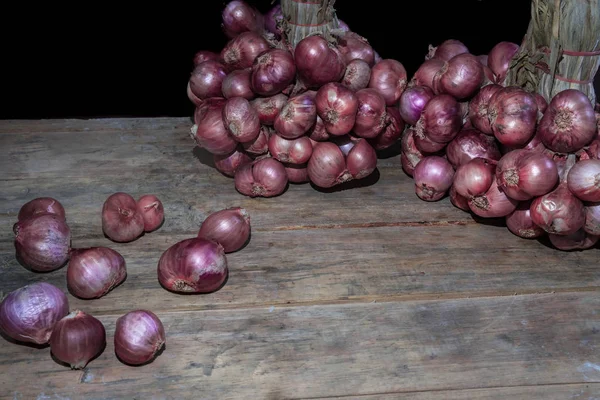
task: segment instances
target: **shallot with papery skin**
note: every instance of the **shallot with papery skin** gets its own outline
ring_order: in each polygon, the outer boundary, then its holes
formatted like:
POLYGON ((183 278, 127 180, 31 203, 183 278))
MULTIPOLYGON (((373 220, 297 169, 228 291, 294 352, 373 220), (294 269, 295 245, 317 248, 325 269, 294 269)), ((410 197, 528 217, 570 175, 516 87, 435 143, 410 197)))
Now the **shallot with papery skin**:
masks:
POLYGON ((308 174, 307 164, 294 164, 284 163, 289 183, 305 183, 310 181, 308 174))
POLYGON ((160 227, 164 220, 164 206, 157 196, 151 194, 147 194, 140 197, 137 202, 138 211, 143 216, 144 224, 144 232, 151 232, 160 227))
POLYGON ((224 126, 223 113, 224 106, 227 100, 223 98, 209 98, 197 107, 194 114, 194 119, 195 123, 190 130, 190 135, 195 141, 198 146, 205 149, 212 154, 223 155, 229 154, 237 147, 238 143, 224 126))
POLYGON ((264 17, 257 9, 246 2, 242 0, 231 0, 226 5, 222 12, 222 28, 227 37, 234 38, 244 32, 250 31, 260 33, 264 30, 264 17))
POLYGON ((196 106, 198 106, 202 104, 203 100, 199 98, 191 91, 190 83, 188 80, 186 92, 189 100, 196 106))
POLYGON ((372 67, 371 71, 371 75, 368 87, 377 90, 384 97, 387 106, 391 106, 396 105, 407 85, 407 73, 405 68, 401 62, 393 59, 383 59, 372 67))
POLYGON ((545 195, 534 198, 531 204, 531 216, 534 223, 539 226, 547 232, 552 234, 565 235, 573 234, 583 227, 585 223, 585 211, 583 202, 574 195, 569 189, 567 185, 567 178, 568 174, 575 162, 574 155, 572 154, 567 157, 564 166, 559 166, 559 174, 560 182, 554 190, 545 195))
POLYGON ((428 87, 434 91, 434 94, 438 94, 434 87, 434 78, 439 77, 438 72, 444 67, 445 63, 442 59, 432 58, 422 63, 417 70, 413 76, 411 80, 411 86, 420 85, 428 87))
MULTIPOLYGON (((248 154, 253 156, 257 156, 262 155, 268 152, 268 141, 271 135, 274 134, 274 130, 268 126, 264 125, 261 125, 261 128, 257 137, 252 141, 241 143, 244 152, 248 154)), ((239 168, 241 165, 246 164, 244 156, 240 156, 242 159, 235 168, 239 168)), ((235 171, 232 172, 235 174, 235 171)))
POLYGON ((215 291, 223 285, 228 274, 228 265, 223 246, 214 241, 196 237, 183 240, 172 245, 161 255, 158 264, 158 280, 163 287, 176 293, 210 293, 215 291))
POLYGON ((519 201, 508 197, 499 187, 496 180, 494 181, 488 190, 484 195, 472 197, 468 200, 471 211, 480 217, 491 218, 505 217, 511 213, 517 208, 519 201))
POLYGON ((256 111, 247 99, 240 97, 232 97, 226 101, 222 111, 223 124, 231 136, 238 142, 248 142, 253 140, 258 136, 260 129, 260 121, 256 111))
POLYGON ((370 175, 375 170, 377 163, 377 155, 375 149, 371 146, 367 140, 363 138, 355 139, 353 146, 346 156, 346 167, 353 179, 362 179, 370 175))
POLYGON ((353 32, 347 32, 343 35, 339 37, 338 43, 338 47, 346 63, 348 63, 354 60, 359 59, 365 61, 369 66, 373 66, 375 64, 374 57, 374 50, 365 38, 353 32))
POLYGON ((517 200, 528 200, 548 193, 555 187, 559 180, 558 171, 557 167, 553 160, 543 153, 522 149, 517 149, 505 154, 498 162, 496 172, 496 178, 501 189, 510 197, 517 200))
POLYGON ((488 114, 488 109, 490 100, 495 93, 503 87, 497 84, 488 84, 490 85, 483 86, 474 96, 469 103, 469 117, 473 127, 486 134, 493 135, 493 133, 488 114))
POLYGON ((448 143, 458 134, 462 126, 462 121, 460 111, 460 106, 455 98, 447 94, 441 94, 435 96, 428 101, 416 125, 416 132, 417 136, 422 137, 426 136, 431 140, 438 143, 448 143))
POLYGON ((64 219, 66 219, 65 209, 59 201, 51 197, 38 197, 22 205, 18 213, 18 222, 41 214, 55 214, 64 219))
POLYGON ((430 154, 436 153, 440 153, 448 144, 444 142, 437 142, 430 139, 427 135, 423 135, 415 134, 414 139, 415 145, 420 152, 430 154))
POLYGON ((339 82, 344 75, 346 64, 341 53, 335 46, 330 44, 323 37, 316 35, 312 35, 306 37, 299 41, 294 50, 294 58, 298 74, 303 83, 309 88, 316 89, 329 82, 339 82))
POLYGON ((475 94, 483 83, 485 77, 483 67, 475 56, 469 53, 464 53, 452 57, 442 69, 438 72, 439 76, 439 89, 440 93, 447 93, 460 100, 468 98, 475 94))
POLYGON ((512 59, 519 50, 519 46, 518 44, 506 41, 501 41, 491 48, 488 54, 488 60, 487 64, 496 77, 496 83, 503 83, 510 65, 512 59))
POLYGON ((222 84, 227 75, 227 72, 224 65, 220 62, 215 60, 209 60, 200 64, 193 69, 189 81, 189 86, 192 93, 201 100, 212 97, 218 97, 222 96, 222 84))
MULTIPOLYGON (((240 149, 236 149, 231 154, 223 156, 224 155, 213 155, 213 159, 216 169, 225 175, 229 177, 234 177, 235 173, 239 167, 245 164, 252 163, 252 158, 245 152, 240 149)), ((265 150, 263 153, 267 151, 265 150)))
POLYGON ((304 135, 315 123, 317 115, 317 110, 315 102, 315 92, 307 92, 289 98, 275 119, 274 126, 275 130, 283 137, 287 139, 293 139, 304 135))
POLYGON ((329 140, 330 136, 325 127, 323 120, 317 115, 316 120, 314 124, 307 133, 307 136, 312 140, 319 142, 329 140))
POLYGON ((488 112, 491 129, 494 135, 501 144, 508 146, 521 146, 528 142, 535 133, 536 130, 538 110, 535 98, 532 94, 517 86, 509 86, 499 90, 490 98, 488 106, 488 112))
POLYGON ((572 193, 581 200, 589 202, 600 202, 600 160, 596 159, 588 159, 577 161, 570 170, 567 176, 567 186, 572 193))
POLYGON ((514 211, 505 217, 505 222, 510 232, 519 237, 530 239, 537 238, 545 235, 545 231, 534 223, 531 218, 530 209, 531 201, 522 201, 514 211))
POLYGON ((590 234, 581 229, 576 232, 568 235, 548 234, 551 244, 556 248, 564 251, 579 250, 583 250, 591 248, 597 244, 600 238, 600 236, 590 234))
POLYGON ((115 325, 114 342, 115 353, 119 360, 130 365, 142 365, 154 360, 158 353, 164 346, 166 342, 166 338, 165 329, 163 324, 156 314, 148 310, 133 310, 118 318, 115 325))
POLYGON ((213 51, 207 50, 198 50, 200 51, 196 52, 193 58, 193 63, 194 67, 198 66, 200 64, 205 61, 211 60, 218 61, 220 60, 220 55, 217 53, 213 51))
POLYGON ((384 98, 376 89, 366 88, 355 92, 358 105, 354 125, 352 130, 356 136, 367 138, 374 138, 382 131, 388 122, 387 109, 386 103, 384 98))
POLYGON ((304 136, 294 139, 286 139, 275 133, 269 138, 269 151, 273 158, 285 163, 302 164, 307 162, 311 156, 313 148, 309 137, 304 136))
POLYGON ((282 91, 294 81, 296 74, 296 68, 292 54, 288 51, 274 48, 261 53, 254 61, 252 67, 251 82, 253 91, 262 96, 269 96, 274 95, 282 91))
POLYGON ((266 30, 276 36, 276 38, 280 38, 282 33, 280 25, 282 20, 283 20, 283 16, 280 4, 276 4, 268 10, 264 15, 264 25, 266 30))
POLYGON ((289 100, 287 95, 279 93, 272 96, 264 97, 259 97, 252 100, 251 104, 258 114, 261 124, 272 126, 281 110, 289 100))
POLYGON ((106 332, 104 326, 100 320, 93 316, 80 310, 76 310, 59 320, 55 325, 49 342, 52 354, 60 361, 67 364, 73 369, 81 369, 87 366, 90 361, 102 353, 106 344, 106 332))
POLYGON ((473 198, 471 197, 484 195, 489 189, 495 178, 495 173, 496 165, 483 158, 474 158, 468 162, 459 166, 455 172, 453 180, 453 186, 458 194, 468 199, 473 198))
POLYGON ((250 237, 250 217, 248 213, 244 208, 239 207, 235 207, 217 211, 210 214, 202 223, 197 237, 212 240, 223 246, 225 253, 235 252, 241 249, 250 237))
POLYGON ((451 164, 443 157, 434 155, 430 155, 423 158, 416 166, 413 173, 413 177, 415 186, 415 192, 420 199, 427 201, 438 201, 444 197, 452 185, 455 172, 451 164))
POLYGON ((251 68, 256 58, 262 53, 270 48, 269 44, 259 33, 247 31, 240 34, 227 42, 221 52, 221 58, 224 65, 231 70, 240 69, 251 68))
POLYGON ((55 324, 69 313, 69 303, 66 294, 60 289, 54 285, 46 282, 35 282, 19 288, 7 294, 0 304, 0 331, 13 340, 41 345, 48 343, 55 324))
POLYGON ((40 272, 46 272, 55 270, 63 266, 68 260, 71 243, 71 231, 64 218, 57 214, 45 213, 47 214, 37 214, 29 218, 19 221, 13 225, 13 231, 15 235, 14 242, 17 257, 23 265, 33 271, 40 272))
POLYGON ((281 162, 273 158, 269 157, 256 160, 239 168, 234 177, 235 189, 242 194, 252 197, 273 197, 282 194, 286 189, 288 182, 285 168, 281 162))
POLYGON ((110 195, 104 202, 102 212, 102 228, 107 237, 116 242, 129 242, 134 240, 141 236, 144 231, 144 216, 138 211, 137 202, 130 194, 122 192, 118 192, 110 195))
POLYGON ((466 45, 462 42, 458 40, 454 39, 449 39, 444 41, 436 47, 429 45, 429 52, 426 57, 426 60, 434 58, 439 59, 443 61, 448 61, 455 56, 461 54, 470 52, 466 45))
POLYGON ((401 161, 403 170, 410 176, 413 176, 414 169, 419 162, 426 156, 418 150, 415 144, 414 139, 414 128, 411 127, 405 130, 401 138, 401 161))
POLYGON ((454 185, 453 184, 449 190, 449 196, 451 204, 460 209, 464 211, 470 211, 470 210, 467 197, 462 196, 456 192, 454 185))
POLYGON ((125 280, 127 275, 126 264, 125 260, 120 253, 110 248, 109 247, 96 247, 76 249, 72 249, 67 271, 67 285, 70 292, 75 296, 84 299, 90 299, 99 298, 105 295, 125 280))
POLYGON ((341 83, 347 87, 351 90, 356 91, 367 87, 370 80, 371 74, 371 68, 368 63, 363 60, 359 59, 354 59, 347 64, 341 83))
POLYGON ((502 144, 499 145, 500 151, 504 154, 517 149, 523 149, 537 152, 546 153, 550 151, 544 146, 539 137, 540 135, 534 134, 530 140, 523 145, 515 147, 511 146, 507 146, 502 144))
POLYGON ((461 130, 452 141, 448 143, 445 149, 446 156, 448 160, 455 168, 475 158, 479 157, 496 161, 500 160, 502 155, 497 145, 494 137, 486 135, 475 129, 466 128, 461 130))
POLYGON ((316 111, 323 121, 327 132, 332 135, 344 135, 350 132, 353 128, 355 124, 358 107, 358 99, 354 92, 340 83, 334 82, 330 82, 320 87, 315 96, 316 111))
POLYGON ((227 99, 234 97, 242 97, 248 100, 252 100, 255 96, 250 83, 251 69, 247 68, 245 69, 233 70, 225 77, 222 83, 222 88, 221 88, 223 97, 227 99))
POLYGON ((313 153, 308 163, 308 175, 310 179, 316 186, 324 188, 329 188, 342 183, 352 180, 351 174, 347 171, 345 157, 343 152, 334 142, 327 141, 325 142, 319 142, 313 149, 313 153))
POLYGON ((402 94, 399 100, 399 111, 402 118, 408 125, 416 125, 428 101, 435 96, 432 89, 423 85, 416 85, 406 89, 402 94))
POLYGON ((588 233, 594 235, 600 235, 600 202, 586 202, 585 205, 585 219, 584 230, 588 233))
POLYGON ((553 151, 561 153, 573 153, 581 149, 592 142, 597 136, 597 128, 594 108, 588 97, 582 92, 576 89, 566 89, 556 94, 550 101, 546 110, 537 127, 537 132, 541 140, 546 147, 553 151))
POLYGON ((369 140, 369 143, 373 146, 375 150, 382 150, 390 147, 400 140, 406 125, 400 114, 400 113, 396 107, 387 107, 386 111, 387 117, 387 124, 381 133, 374 138, 369 140))

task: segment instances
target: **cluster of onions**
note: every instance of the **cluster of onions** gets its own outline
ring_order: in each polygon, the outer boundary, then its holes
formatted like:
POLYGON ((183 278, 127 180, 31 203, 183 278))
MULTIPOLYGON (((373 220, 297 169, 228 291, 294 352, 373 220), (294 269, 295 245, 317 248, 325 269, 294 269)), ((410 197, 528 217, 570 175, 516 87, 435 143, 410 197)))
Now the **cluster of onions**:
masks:
POLYGON ((105 200, 102 210, 102 227, 103 231, 108 238, 116 242, 130 242, 135 240, 141 236, 144 232, 150 232, 154 231, 160 227, 164 221, 164 208, 162 203, 155 195, 149 194, 143 195, 136 201, 130 194, 123 192, 117 192, 112 194, 105 200))
MULTIPOLYGON (((76 297, 83 299, 96 299, 105 295, 125 280, 127 274, 125 260, 119 252, 107 247, 71 248, 71 233, 66 221, 65 209, 59 201, 51 197, 38 197, 24 204, 19 210, 18 221, 14 226, 16 254, 24 265, 37 272, 54 271, 68 262, 66 277, 68 291, 76 297)), ((0 304, 0 332, 17 343, 29 343, 39 347, 50 346, 52 355, 56 361, 73 369, 84 369, 90 361, 102 354, 106 345, 106 331, 104 325, 98 318, 80 309, 70 310, 68 298, 60 288, 47 282, 36 282, 21 287, 9 293, 0 304)), ((148 232, 155 230, 162 224, 164 216, 163 205, 155 195, 144 195, 136 202, 129 194, 117 193, 107 199, 102 214, 104 231, 111 239, 119 241, 130 241, 139 236, 139 229, 148 232)), ((116 356, 125 364, 138 365, 152 361, 165 344, 165 331, 159 318, 149 310, 134 310, 118 319, 114 335, 116 356)))
POLYGON ((416 196, 425 201, 437 201, 448 195, 453 205, 478 217, 503 219, 509 231, 522 238, 546 238, 557 250, 581 250, 594 247, 600 238, 600 139, 594 107, 583 92, 573 89, 564 90, 547 101, 540 94, 531 93, 520 87, 503 84, 510 61, 518 49, 515 43, 499 42, 487 55, 473 56, 461 41, 448 40, 431 49, 426 59, 417 70, 400 98, 399 111, 407 126, 401 138, 401 159, 403 170, 414 179, 416 196))
POLYGON ((337 42, 333 43, 318 34, 307 36, 292 49, 281 31, 281 9, 279 3, 263 15, 244 1, 235 0, 227 3, 222 15, 223 29, 229 40, 219 53, 201 49, 194 57, 194 66, 187 85, 187 94, 195 109, 190 133, 196 144, 213 155, 215 168, 226 176, 234 178, 235 189, 241 194, 252 197, 271 197, 283 194, 290 184, 312 183, 318 187, 326 188, 369 176, 377 167, 377 151, 385 149, 398 142, 406 124, 398 111, 398 103, 407 83, 407 72, 399 61, 381 58, 365 38, 352 31, 343 22, 335 32, 337 42))
POLYGON ((224 285, 228 277, 229 269, 226 254, 241 250, 249 241, 251 232, 249 215, 245 209, 240 207, 232 207, 213 212, 203 221, 196 237, 184 239, 170 246, 160 257, 157 270, 159 282, 165 289, 175 293, 201 293, 205 294, 217 291, 224 285))

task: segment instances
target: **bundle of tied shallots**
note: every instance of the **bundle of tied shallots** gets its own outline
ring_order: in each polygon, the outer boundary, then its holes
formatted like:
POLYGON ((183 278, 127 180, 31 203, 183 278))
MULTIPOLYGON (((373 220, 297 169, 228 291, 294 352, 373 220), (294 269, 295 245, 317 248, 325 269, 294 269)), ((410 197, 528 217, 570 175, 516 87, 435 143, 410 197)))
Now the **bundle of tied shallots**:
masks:
POLYGON ((522 238, 540 238, 546 236, 554 247, 561 250, 587 249, 596 245, 600 236, 600 115, 586 95, 575 89, 563 90, 547 102, 541 95, 529 92, 520 87, 504 84, 511 59, 520 46, 509 42, 499 42, 485 55, 474 56, 461 41, 448 40, 432 48, 413 76, 400 99, 399 111, 407 126, 401 138, 401 158, 403 170, 414 179, 416 195, 424 201, 437 201, 448 195, 453 205, 482 218, 503 218, 509 231, 522 238))
POLYGON ((327 188, 370 176, 377 167, 377 151, 388 148, 399 140, 405 126, 398 109, 398 101, 407 83, 407 72, 399 61, 381 58, 365 38, 352 31, 342 22, 331 38, 316 34, 305 37, 293 49, 281 33, 281 7, 277 5, 263 15, 257 9, 242 1, 235 0, 228 3, 222 12, 222 27, 229 40, 219 53, 203 50, 196 53, 187 89, 188 97, 196 106, 191 134, 197 145, 213 154, 216 169, 234 179, 236 189, 244 195, 254 197, 270 197, 282 194, 290 183, 312 182, 316 187, 327 188))

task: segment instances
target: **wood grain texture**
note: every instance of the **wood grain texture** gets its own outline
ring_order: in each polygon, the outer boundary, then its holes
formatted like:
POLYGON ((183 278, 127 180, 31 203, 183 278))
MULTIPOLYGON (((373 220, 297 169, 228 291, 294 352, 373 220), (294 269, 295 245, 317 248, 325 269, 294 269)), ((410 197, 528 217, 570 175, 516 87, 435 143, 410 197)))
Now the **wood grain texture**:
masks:
MULTIPOLYGON (((188 310, 244 306, 343 301, 372 301, 387 297, 405 298, 420 297, 456 297, 501 295, 572 290, 596 290, 600 285, 600 275, 595 251, 568 253, 550 249, 535 241, 522 243, 504 229, 480 225, 469 225, 461 227, 392 227, 271 231, 255 231, 245 249, 227 255, 230 273, 226 285, 212 294, 188 296, 168 292, 159 285, 156 270, 159 256, 171 245, 192 235, 167 235, 156 231, 128 244, 114 243, 105 238, 74 239, 73 247, 108 246, 120 252, 127 262, 128 276, 125 282, 107 295, 92 302, 71 298, 74 306, 93 304, 95 312, 109 313, 122 311, 129 307, 129 298, 143 298, 148 307, 159 310, 182 309, 188 310), (485 252, 473 251, 485 248, 485 252)), ((29 271, 16 262, 12 241, 0 242, 0 268, 3 278, 3 290, 12 291, 27 282, 46 280, 66 290, 66 267, 44 274, 29 271)))
POLYGON ((49 281, 67 292, 65 267, 43 275, 26 270, 15 258, 12 227, 21 204, 38 196, 53 196, 63 203, 73 235, 73 247, 108 246, 120 252, 127 259, 128 279, 100 300, 81 300, 69 295, 71 309, 80 308, 97 316, 106 325, 109 342, 103 354, 82 371, 72 371, 52 361, 49 348, 39 349, 0 339, 0 398, 13 399, 260 399, 333 398, 433 400, 474 399, 600 399, 600 272, 597 249, 565 253, 551 248, 546 241, 518 239, 497 220, 480 220, 456 208, 446 199, 428 204, 415 197, 412 179, 403 172, 394 151, 380 158, 376 174, 364 181, 330 191, 307 185, 291 185, 281 197, 252 199, 236 192, 232 179, 215 171, 210 154, 196 147, 187 132, 191 124, 188 118, 0 121, 0 297, 30 282, 49 281), (252 237, 244 249, 227 255, 230 271, 226 285, 217 292, 204 295, 180 295, 167 291, 158 284, 156 269, 159 256, 173 243, 196 235, 202 221, 213 211, 235 206, 245 207, 251 216, 252 237), (118 190, 137 196, 151 192, 164 202, 166 221, 160 229, 126 245, 112 242, 102 234, 100 214, 104 199, 118 190), (117 361, 111 341, 116 317, 136 308, 149 308, 161 316, 167 329, 167 348, 155 362, 139 368, 126 367, 117 361))
MULTIPOLYGON (((0 357, 0 384, 9 398, 17 392, 24 398, 35 398, 40 395, 93 399, 121 398, 158 399, 284 399, 388 393, 496 388, 506 386, 600 383, 600 341, 600 296, 588 293, 514 296, 505 298, 459 299, 455 300, 324 305, 190 312, 160 313, 168 335, 165 351, 151 364, 136 368, 124 366, 116 358, 111 340, 116 316, 100 316, 107 330, 108 344, 103 354, 89 364, 85 371, 73 371, 52 361, 49 348, 39 349, 15 345, 3 347, 0 357), (18 379, 26 381, 27 385, 17 384, 18 379)), ((135 307, 144 303, 132 299, 135 307)))
POLYGON ((412 400, 508 400, 555 400, 576 399, 595 400, 600 392, 600 384, 592 384, 549 385, 477 389, 442 391, 431 391, 411 393, 392 393, 358 396, 340 396, 321 398, 312 398, 315 400, 321 399, 336 400, 346 400, 350 398, 355 398, 359 400, 389 400, 393 399, 412 400))

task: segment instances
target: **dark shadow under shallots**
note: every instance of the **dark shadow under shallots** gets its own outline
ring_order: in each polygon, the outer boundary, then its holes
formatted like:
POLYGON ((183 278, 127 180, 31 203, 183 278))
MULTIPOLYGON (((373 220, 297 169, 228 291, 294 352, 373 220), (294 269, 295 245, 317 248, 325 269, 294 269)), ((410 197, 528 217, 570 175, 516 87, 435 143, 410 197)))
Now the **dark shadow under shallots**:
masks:
POLYGON ((370 175, 362 179, 354 179, 350 181, 328 188, 323 188, 318 186, 311 182, 310 183, 314 190, 324 193, 332 193, 359 188, 372 186, 378 182, 380 178, 380 173, 377 167, 370 175))
POLYGON ((122 363, 130 367, 142 367, 150 364, 153 363, 156 358, 160 357, 161 354, 165 351, 167 346, 165 340, 165 342, 162 346, 155 354, 151 359, 143 363, 139 364, 134 364, 128 363, 123 360, 117 355, 115 354, 116 358, 122 363))
POLYGON ((194 157, 202 164, 210 167, 216 170, 216 167, 214 161, 214 155, 207 150, 199 146, 195 146, 192 151, 194 157))
POLYGON ((377 159, 387 159, 395 157, 401 154, 401 145, 400 141, 398 141, 386 149, 378 150, 376 151, 377 155, 377 159))
POLYGON ((23 346, 36 349, 43 349, 49 347, 48 343, 44 344, 40 344, 29 342, 17 340, 9 336, 5 333, 1 331, 0 332, 0 336, 9 343, 23 346))

